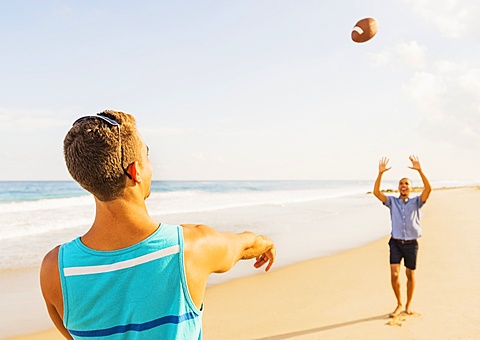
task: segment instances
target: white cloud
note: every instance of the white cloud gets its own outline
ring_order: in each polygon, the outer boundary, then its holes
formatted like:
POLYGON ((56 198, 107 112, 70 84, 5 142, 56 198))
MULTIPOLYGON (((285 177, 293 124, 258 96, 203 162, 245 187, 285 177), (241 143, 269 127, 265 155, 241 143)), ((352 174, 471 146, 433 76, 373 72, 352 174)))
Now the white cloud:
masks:
POLYGON ((415 41, 406 42, 398 44, 392 48, 387 49, 381 52, 382 53, 371 54, 371 57, 376 64, 389 67, 396 69, 402 69, 406 67, 410 69, 421 70, 426 67, 427 50, 425 46, 421 46, 415 41))
POLYGON ((39 111, 35 112, 23 110, 13 110, 0 108, 0 131, 3 132, 31 132, 65 125, 65 121, 61 119, 52 118, 52 112, 47 112, 39 111))
MULTIPOLYGON (((463 91, 464 91, 476 97, 480 94, 480 69, 478 68, 476 69, 471 69, 467 70, 464 74, 460 75, 459 80, 459 85, 463 91)), ((480 101, 477 101, 477 103, 480 103, 480 101)))
POLYGON ((416 72, 409 82, 404 88, 405 92, 415 101, 420 111, 432 121, 439 121, 444 119, 442 105, 441 106, 442 99, 447 92, 442 78, 431 73, 423 72, 416 72))
POLYGON ((395 51, 398 57, 402 60, 404 64, 414 69, 424 69, 426 62, 426 47, 420 45, 415 41, 409 41, 411 42, 398 44, 395 48, 395 51))
POLYGON ((480 90, 480 68, 469 68, 464 65, 456 65, 446 62, 438 62, 432 73, 424 72, 419 72, 415 74, 404 88, 407 94, 414 101, 421 119, 419 128, 427 138, 442 144, 458 148, 468 146, 468 150, 471 150, 471 145, 478 145, 480 141, 480 98, 478 94, 480 90))
MULTIPOLYGON (((439 145, 453 149, 466 149, 467 146, 480 144, 480 82, 480 68, 475 64, 470 64, 462 60, 457 62, 446 59, 435 60, 432 55, 428 55, 426 47, 419 44, 414 40, 407 43, 401 43, 372 56, 373 60, 379 65, 395 71, 401 71, 407 78, 402 88, 408 102, 412 103, 417 119, 416 127, 423 137, 439 145)), ((425 6, 428 2, 420 1, 425 6)))
POLYGON ((439 30, 441 34, 451 38, 460 38, 468 36, 478 37, 478 29, 480 26, 478 19, 480 16, 480 4, 476 1, 454 0, 404 0, 407 4, 411 5, 415 13, 419 15, 435 26, 439 30))
POLYGON ((447 60, 439 60, 434 63, 437 71, 443 73, 456 72, 460 72, 464 71, 468 69, 468 65, 463 63, 458 63, 447 60))

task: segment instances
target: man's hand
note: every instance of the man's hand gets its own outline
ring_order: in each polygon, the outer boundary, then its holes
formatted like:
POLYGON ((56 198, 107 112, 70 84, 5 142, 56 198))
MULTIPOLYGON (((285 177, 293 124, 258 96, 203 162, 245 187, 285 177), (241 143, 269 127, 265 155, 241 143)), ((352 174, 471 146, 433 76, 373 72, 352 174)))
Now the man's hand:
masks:
POLYGON ((410 161, 412 162, 412 166, 408 167, 411 169, 419 171, 423 170, 421 168, 420 162, 418 157, 414 155, 410 155, 412 156, 409 156, 410 161))
POLYGON ((387 200, 387 196, 381 192, 380 188, 381 180, 383 173, 391 169, 392 168, 388 166, 389 159, 386 157, 382 157, 379 162, 378 170, 379 168, 379 170, 377 178, 375 182, 374 187, 373 193, 381 202, 385 203, 387 200))
POLYGON ((276 251, 274 245, 272 248, 263 254, 257 257, 256 258, 256 263, 255 261, 254 266, 255 268, 259 268, 261 267, 268 262, 268 264, 266 268, 265 269, 266 272, 269 271, 274 262, 276 254, 276 251))
POLYGON ((382 157, 379 162, 379 173, 383 174, 385 172, 391 169, 391 167, 388 167, 388 165, 389 159, 386 157, 382 157))
POLYGON ((275 247, 273 241, 269 238, 265 236, 257 235, 247 232, 243 235, 248 235, 255 236, 254 242, 247 248, 243 252, 242 258, 243 260, 255 258, 257 260, 254 264, 254 268, 259 268, 268 263, 265 271, 269 270, 273 264, 275 259, 276 253, 275 247))

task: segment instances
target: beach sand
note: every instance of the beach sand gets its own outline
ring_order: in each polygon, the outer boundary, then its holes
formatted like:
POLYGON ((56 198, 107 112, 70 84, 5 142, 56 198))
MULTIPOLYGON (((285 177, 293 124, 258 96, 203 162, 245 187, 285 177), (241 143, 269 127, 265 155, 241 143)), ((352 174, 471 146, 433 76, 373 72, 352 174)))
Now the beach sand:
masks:
MULTIPOLYGON (((207 288, 205 300, 204 339, 348 339, 476 339, 480 338, 480 237, 479 225, 480 217, 480 188, 453 188, 433 191, 429 200, 423 209, 423 236, 419 241, 420 247, 416 274, 417 286, 412 307, 416 314, 411 316, 403 315, 389 319, 388 314, 395 308, 396 302, 390 286, 387 237, 362 247, 272 270, 268 273, 234 280, 207 288)), ((14 339, 62 339, 54 329, 46 332, 18 337, 14 339)), ((405 296, 405 277, 402 265, 402 292, 405 296)))

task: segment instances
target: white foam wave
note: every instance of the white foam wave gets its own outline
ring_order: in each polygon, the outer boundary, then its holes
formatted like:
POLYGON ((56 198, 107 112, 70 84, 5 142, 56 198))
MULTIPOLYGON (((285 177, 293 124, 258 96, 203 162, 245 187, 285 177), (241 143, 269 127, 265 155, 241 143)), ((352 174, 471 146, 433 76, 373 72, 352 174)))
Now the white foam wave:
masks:
POLYGON ((341 190, 335 189, 311 190, 289 190, 267 191, 247 191, 225 192, 213 192, 187 191, 175 192, 153 193, 147 201, 147 206, 150 213, 154 215, 163 214, 172 214, 196 212, 211 211, 226 209, 269 204, 278 205, 294 203, 300 203, 360 194, 366 194, 367 188, 349 188, 341 190))
POLYGON ((44 234, 48 237, 48 233, 52 231, 66 229, 91 224, 94 214, 94 204, 92 198, 88 197, 82 197, 58 199, 48 199, 36 201, 1 204, 0 219, 0 240, 25 237, 28 236, 44 234))
POLYGON ((74 208, 80 206, 84 206, 91 205, 93 198, 90 196, 80 196, 76 197, 64 198, 48 199, 44 199, 32 201, 10 202, 0 204, 0 214, 7 213, 18 213, 34 211, 43 211, 62 208, 60 209, 74 208))

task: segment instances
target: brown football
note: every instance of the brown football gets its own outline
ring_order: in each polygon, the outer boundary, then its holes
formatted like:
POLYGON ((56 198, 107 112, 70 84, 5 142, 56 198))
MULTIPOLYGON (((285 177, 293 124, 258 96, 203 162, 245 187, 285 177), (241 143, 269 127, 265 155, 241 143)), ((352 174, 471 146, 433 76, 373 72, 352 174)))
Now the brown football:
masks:
POLYGON ((361 43, 366 42, 373 38, 377 32, 378 24, 376 20, 372 18, 365 18, 358 21, 353 28, 351 33, 351 37, 353 41, 357 43, 361 43))

